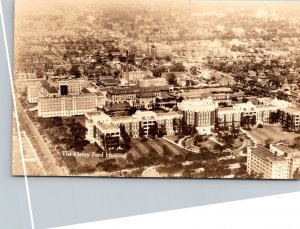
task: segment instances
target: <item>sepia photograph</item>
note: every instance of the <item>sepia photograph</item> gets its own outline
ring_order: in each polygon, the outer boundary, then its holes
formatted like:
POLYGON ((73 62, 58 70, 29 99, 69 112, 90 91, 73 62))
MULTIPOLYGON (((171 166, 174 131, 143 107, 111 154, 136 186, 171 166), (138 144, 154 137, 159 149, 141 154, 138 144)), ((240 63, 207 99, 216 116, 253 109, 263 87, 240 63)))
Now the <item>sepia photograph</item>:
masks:
POLYGON ((167 178, 270 179, 300 179, 300 2, 260 1, 135 0, 15 0, 14 52, 14 92, 16 100, 16 110, 13 127, 12 175, 24 176, 22 161, 23 156, 27 176, 139 177, 167 178))

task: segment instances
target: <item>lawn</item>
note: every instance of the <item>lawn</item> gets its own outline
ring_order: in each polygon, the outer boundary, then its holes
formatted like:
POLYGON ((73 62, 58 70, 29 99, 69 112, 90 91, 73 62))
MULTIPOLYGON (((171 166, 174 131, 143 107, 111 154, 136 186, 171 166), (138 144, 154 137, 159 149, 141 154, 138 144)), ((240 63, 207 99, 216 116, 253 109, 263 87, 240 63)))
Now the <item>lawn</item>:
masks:
POLYGON ((265 140, 268 139, 272 139, 272 143, 275 143, 281 141, 286 141, 290 143, 292 143, 294 138, 300 135, 293 132, 289 132, 283 131, 281 126, 269 125, 265 125, 263 126, 265 127, 261 128, 256 127, 249 131, 246 131, 249 135, 250 136, 256 140, 258 144, 265 144, 265 140))
POLYGON ((185 154, 186 152, 185 150, 163 139, 158 139, 160 138, 154 139, 150 139, 144 142, 142 142, 138 139, 134 139, 133 137, 132 142, 132 147, 129 152, 130 153, 136 158, 140 157, 144 157, 152 150, 154 150, 161 155, 163 155, 163 148, 165 144, 170 150, 171 150, 174 155, 179 154, 185 154))

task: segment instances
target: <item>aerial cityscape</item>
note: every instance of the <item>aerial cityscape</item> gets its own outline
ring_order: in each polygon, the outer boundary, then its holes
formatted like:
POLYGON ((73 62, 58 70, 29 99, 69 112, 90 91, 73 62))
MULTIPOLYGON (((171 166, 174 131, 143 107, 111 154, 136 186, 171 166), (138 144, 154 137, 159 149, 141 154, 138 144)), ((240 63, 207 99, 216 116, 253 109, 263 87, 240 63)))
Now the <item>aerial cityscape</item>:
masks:
MULTIPOLYGON (((300 2, 232 2, 184 0, 149 1, 125 0, 68 0, 64 1, 52 0, 16 1, 15 22, 14 86, 27 176, 71 176, 126 177, 205 178, 268 179, 300 179, 300 2)), ((13 125, 13 158, 12 173, 17 176, 23 174, 16 121, 13 125)))

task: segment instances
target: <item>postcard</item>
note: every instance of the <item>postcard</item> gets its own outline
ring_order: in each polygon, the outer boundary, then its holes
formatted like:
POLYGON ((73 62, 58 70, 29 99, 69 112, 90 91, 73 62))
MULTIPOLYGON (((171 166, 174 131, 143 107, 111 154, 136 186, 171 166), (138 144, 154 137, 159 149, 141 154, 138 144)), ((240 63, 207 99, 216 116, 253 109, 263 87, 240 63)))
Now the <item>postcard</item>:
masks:
POLYGON ((28 176, 145 177, 168 178, 218 178, 241 179, 299 179, 300 169, 300 2, 269 2, 170 0, 162 1, 138 0, 17 0, 15 4, 14 81, 16 104, 16 118, 13 124, 13 175, 24 175, 24 168, 28 176))

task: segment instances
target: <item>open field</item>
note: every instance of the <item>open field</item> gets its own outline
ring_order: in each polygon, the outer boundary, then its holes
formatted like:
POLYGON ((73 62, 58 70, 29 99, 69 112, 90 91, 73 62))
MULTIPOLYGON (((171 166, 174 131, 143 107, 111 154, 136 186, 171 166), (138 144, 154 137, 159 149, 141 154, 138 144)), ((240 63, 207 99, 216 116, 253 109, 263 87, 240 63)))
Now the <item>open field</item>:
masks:
POLYGON ((264 125, 264 127, 262 128, 258 128, 256 127, 254 128, 250 131, 246 131, 249 135, 257 141, 257 144, 265 144, 265 140, 268 139, 272 139, 272 142, 275 143, 281 141, 287 141, 290 143, 292 143, 294 138, 300 135, 293 132, 289 132, 283 131, 281 126, 269 125, 264 125))

